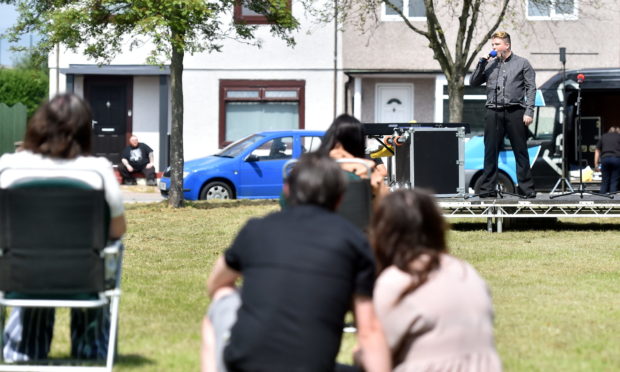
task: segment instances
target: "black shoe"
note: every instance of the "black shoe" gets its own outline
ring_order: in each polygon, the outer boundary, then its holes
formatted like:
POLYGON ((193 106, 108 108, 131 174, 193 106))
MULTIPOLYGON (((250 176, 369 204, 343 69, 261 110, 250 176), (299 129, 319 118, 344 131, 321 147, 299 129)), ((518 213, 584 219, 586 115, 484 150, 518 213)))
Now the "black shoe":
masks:
POLYGON ((525 196, 526 199, 532 199, 536 198, 537 194, 535 191, 533 191, 526 193, 525 196))

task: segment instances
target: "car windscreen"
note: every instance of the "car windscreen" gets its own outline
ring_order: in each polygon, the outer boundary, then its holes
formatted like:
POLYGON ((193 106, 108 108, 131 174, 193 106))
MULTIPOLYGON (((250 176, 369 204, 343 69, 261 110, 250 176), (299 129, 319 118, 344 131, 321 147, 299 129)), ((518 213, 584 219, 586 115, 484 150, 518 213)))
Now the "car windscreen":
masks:
POLYGON ((215 154, 216 156, 227 157, 236 157, 253 144, 265 137, 262 135, 253 134, 241 139, 234 142, 222 149, 219 153, 215 154))

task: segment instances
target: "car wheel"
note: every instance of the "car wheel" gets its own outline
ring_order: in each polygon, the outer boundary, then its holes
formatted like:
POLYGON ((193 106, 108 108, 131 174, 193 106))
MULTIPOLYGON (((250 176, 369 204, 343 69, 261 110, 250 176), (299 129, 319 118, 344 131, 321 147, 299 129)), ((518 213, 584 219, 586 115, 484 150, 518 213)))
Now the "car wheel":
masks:
MULTIPOLYGON (((499 185, 502 192, 513 193, 515 192, 515 186, 511 179, 505 174, 501 172, 498 172, 497 179, 499 185)), ((482 182, 482 175, 476 181, 474 188, 474 192, 479 195, 482 182)))
POLYGON ((223 182, 219 181, 215 181, 207 184, 202 190, 200 194, 200 200, 226 199, 233 199, 233 193, 231 187, 227 184, 223 182))

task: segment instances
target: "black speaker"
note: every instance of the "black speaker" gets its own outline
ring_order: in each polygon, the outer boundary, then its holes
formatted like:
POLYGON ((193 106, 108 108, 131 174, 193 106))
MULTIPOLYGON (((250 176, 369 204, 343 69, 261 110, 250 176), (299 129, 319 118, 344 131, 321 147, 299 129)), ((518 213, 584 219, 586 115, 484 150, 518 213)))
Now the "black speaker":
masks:
POLYGON ((435 195, 443 196, 465 194, 464 181, 464 138, 465 132, 463 128, 411 128, 403 133, 400 142, 395 148, 395 179, 399 187, 418 187, 431 190, 435 195))

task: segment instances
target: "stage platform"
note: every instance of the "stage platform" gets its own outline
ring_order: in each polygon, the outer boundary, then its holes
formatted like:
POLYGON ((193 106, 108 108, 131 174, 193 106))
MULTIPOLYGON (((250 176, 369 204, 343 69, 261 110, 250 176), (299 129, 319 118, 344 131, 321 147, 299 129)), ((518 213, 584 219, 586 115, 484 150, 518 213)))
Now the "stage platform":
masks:
POLYGON ((620 194, 617 194, 612 198, 584 193, 583 196, 579 194, 568 195, 539 193, 536 198, 524 199, 510 195, 506 195, 502 198, 498 197, 492 198, 480 198, 475 196, 462 195, 436 198, 445 218, 487 218, 487 231, 502 232, 504 219, 510 218, 620 218, 620 194))

